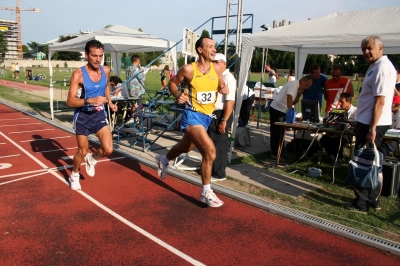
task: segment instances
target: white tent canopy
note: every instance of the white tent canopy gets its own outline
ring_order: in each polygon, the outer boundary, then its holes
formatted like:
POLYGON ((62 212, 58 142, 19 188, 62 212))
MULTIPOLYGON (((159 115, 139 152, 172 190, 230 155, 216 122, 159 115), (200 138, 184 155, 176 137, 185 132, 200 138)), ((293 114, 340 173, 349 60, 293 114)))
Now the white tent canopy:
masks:
MULTIPOLYGON (((120 53, 124 52, 128 53, 133 52, 137 53, 142 52, 149 52, 167 50, 174 46, 176 43, 171 41, 142 32, 119 25, 114 25, 96 32, 80 36, 76 38, 60 43, 52 45, 49 45, 49 60, 55 51, 71 51, 84 52, 85 44, 90 40, 95 39, 101 42, 104 46, 104 51, 111 53, 112 57, 114 71, 118 76, 120 72, 120 53)), ((172 69, 176 69, 177 60, 176 47, 174 47, 171 52, 174 65, 172 69)), ((50 61, 49 64, 51 66, 50 61)))
POLYGON ((115 25, 103 29, 96 32, 80 36, 76 38, 60 43, 52 45, 49 45, 49 55, 48 53, 50 76, 50 102, 52 118, 54 121, 54 115, 52 103, 53 103, 52 71, 51 58, 55 51, 69 51, 84 52, 86 43, 91 40, 95 39, 101 42, 104 46, 104 52, 111 53, 113 65, 114 73, 119 76, 120 74, 120 68, 121 62, 120 53, 125 52, 127 53, 132 52, 136 53, 143 52, 149 52, 167 50, 172 48, 170 51, 172 56, 173 64, 173 68, 176 73, 177 65, 177 57, 176 46, 174 47, 176 43, 165 39, 119 25, 115 25))
MULTIPOLYGON (((361 40, 366 37, 372 35, 379 35, 384 43, 384 54, 400 54, 400 7, 388 7, 375 9, 334 13, 302 22, 250 35, 243 36, 241 60, 240 61, 240 71, 238 79, 238 95, 236 103, 236 110, 240 110, 244 91, 243 88, 246 82, 254 48, 256 47, 273 49, 277 50, 295 52, 295 69, 297 78, 301 77, 305 63, 308 54, 337 54, 341 55, 348 54, 352 55, 361 54, 361 40)), ((235 134, 239 111, 235 113, 234 126, 233 134, 235 134)))

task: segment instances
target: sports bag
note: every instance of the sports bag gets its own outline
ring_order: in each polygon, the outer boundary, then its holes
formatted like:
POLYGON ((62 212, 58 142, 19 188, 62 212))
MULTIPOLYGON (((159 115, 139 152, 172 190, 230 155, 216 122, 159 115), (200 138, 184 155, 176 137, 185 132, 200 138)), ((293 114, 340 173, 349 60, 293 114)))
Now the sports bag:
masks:
POLYGON ((361 148, 356 150, 353 157, 349 163, 349 170, 348 174, 346 178, 346 184, 347 184, 356 188, 375 189, 379 187, 382 182, 383 178, 382 173, 382 168, 383 154, 377 150, 376 145, 371 143, 365 145, 361 148))

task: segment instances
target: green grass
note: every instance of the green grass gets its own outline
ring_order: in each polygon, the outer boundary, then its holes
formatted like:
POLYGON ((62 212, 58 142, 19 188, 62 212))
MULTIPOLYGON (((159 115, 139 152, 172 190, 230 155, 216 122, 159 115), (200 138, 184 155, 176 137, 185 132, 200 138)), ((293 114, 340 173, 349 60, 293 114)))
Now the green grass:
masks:
MULTIPOLYGON (((29 93, 27 93, 21 90, 9 88, 0 84, 0 97, 9 101, 21 104, 32 109, 40 112, 43 111, 50 111, 49 100, 50 99, 29 93)), ((66 104, 58 101, 58 108, 63 109, 67 108, 66 104)), ((54 100, 54 106, 57 106, 57 102, 54 100)))

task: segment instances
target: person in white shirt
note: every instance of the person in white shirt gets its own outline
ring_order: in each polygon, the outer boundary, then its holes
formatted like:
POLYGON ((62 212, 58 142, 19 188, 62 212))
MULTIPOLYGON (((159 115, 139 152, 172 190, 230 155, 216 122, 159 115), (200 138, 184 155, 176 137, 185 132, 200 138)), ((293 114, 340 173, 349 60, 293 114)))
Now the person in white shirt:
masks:
MULTIPOLYGON (((391 128, 394 129, 399 129, 400 131, 400 96, 395 95, 393 98, 392 105, 392 123, 391 128)), ((382 152, 384 156, 390 156, 390 153, 397 152, 398 150, 398 142, 396 141, 387 141, 383 143, 382 144, 378 149, 382 152)))
MULTIPOLYGON (((337 156, 340 163, 344 159, 343 152, 343 145, 349 142, 349 139, 345 135, 342 139, 341 136, 337 134, 326 134, 320 138, 320 143, 322 147, 323 147, 330 158, 335 161, 337 156)), ((352 106, 352 101, 353 97, 350 93, 341 93, 339 97, 339 108, 348 110, 348 120, 356 120, 356 115, 357 107, 352 106)))
MULTIPOLYGON (((360 149, 367 143, 374 143, 378 149, 381 146, 384 136, 392 123, 392 113, 391 108, 396 80, 396 70, 392 63, 387 56, 383 56, 383 44, 379 36, 370 36, 362 40, 361 45, 361 49, 364 57, 370 66, 366 73, 358 100, 356 117, 357 123, 355 130, 356 143, 355 144, 355 149, 360 149)), ((370 189, 360 188, 354 190, 356 198, 353 201, 346 204, 345 208, 349 210, 361 213, 368 213, 370 208, 381 209, 379 200, 380 190, 379 186, 375 189, 370 189)))
POLYGON ((287 83, 288 82, 296 80, 295 73, 294 69, 290 69, 289 74, 287 79, 287 83))
POLYGON ((15 68, 15 75, 16 79, 19 79, 19 75, 20 71, 18 63, 16 63, 15 68))
POLYGON ((216 157, 213 163, 211 178, 211 181, 221 181, 226 179, 226 169, 228 160, 229 142, 229 138, 228 133, 231 126, 233 118, 232 114, 235 104, 236 80, 227 67, 227 61, 225 55, 219 53, 215 54, 213 63, 219 65, 223 71, 222 73, 222 77, 229 91, 227 95, 218 94, 215 104, 215 109, 213 113, 214 117, 209 126, 207 132, 214 144, 216 149, 216 157))
POLYGON ((270 117, 270 140, 271 158, 275 160, 278 152, 279 143, 281 143, 281 127, 274 124, 277 122, 280 122, 286 118, 286 114, 287 110, 297 103, 304 91, 312 85, 312 81, 311 77, 307 76, 299 80, 288 82, 284 85, 272 102, 269 109, 270 117))

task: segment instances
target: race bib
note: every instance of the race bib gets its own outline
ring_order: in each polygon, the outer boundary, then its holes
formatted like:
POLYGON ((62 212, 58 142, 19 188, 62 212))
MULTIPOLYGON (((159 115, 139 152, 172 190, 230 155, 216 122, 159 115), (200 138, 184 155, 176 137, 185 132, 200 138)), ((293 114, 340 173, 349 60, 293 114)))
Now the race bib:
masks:
POLYGON ((216 92, 212 91, 213 92, 198 92, 197 95, 197 100, 199 104, 210 104, 215 102, 216 92))

